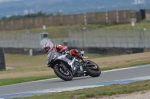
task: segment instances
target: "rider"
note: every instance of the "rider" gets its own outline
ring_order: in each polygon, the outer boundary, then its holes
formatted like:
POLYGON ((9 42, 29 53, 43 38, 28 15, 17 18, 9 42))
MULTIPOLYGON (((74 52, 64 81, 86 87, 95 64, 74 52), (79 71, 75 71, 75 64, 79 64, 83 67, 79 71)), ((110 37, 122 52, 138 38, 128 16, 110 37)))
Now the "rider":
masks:
POLYGON ((48 55, 51 51, 53 51, 61 53, 65 51, 66 50, 68 50, 68 47, 67 46, 59 45, 52 45, 54 44, 50 41, 46 42, 44 45, 44 49, 48 55))
MULTIPOLYGON (((55 52, 61 53, 62 55, 63 52, 68 50, 68 47, 67 46, 59 45, 52 45, 54 44, 50 41, 46 42, 44 45, 44 49, 48 55, 48 59, 47 64, 49 67, 50 63, 49 65, 50 61, 49 61, 52 55, 50 54, 53 54, 55 52)), ((76 49, 71 49, 70 52, 71 55, 76 56, 84 61, 80 52, 76 49)))
POLYGON ((45 51, 48 55, 48 59, 47 63, 48 67, 50 65, 49 62, 50 64, 50 59, 51 59, 53 55, 50 55, 56 53, 54 52, 62 53, 67 50, 68 50, 68 47, 67 46, 59 45, 52 45, 54 44, 50 41, 47 41, 44 45, 43 47, 45 51))

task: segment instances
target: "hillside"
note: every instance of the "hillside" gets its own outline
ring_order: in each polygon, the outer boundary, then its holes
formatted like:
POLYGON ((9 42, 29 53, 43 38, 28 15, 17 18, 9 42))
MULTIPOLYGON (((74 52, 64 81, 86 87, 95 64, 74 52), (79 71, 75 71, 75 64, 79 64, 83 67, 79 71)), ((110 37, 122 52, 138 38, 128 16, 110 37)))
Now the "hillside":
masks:
POLYGON ((74 13, 74 14, 90 12, 99 11, 110 10, 114 10, 119 9, 117 10, 130 9, 134 9, 149 8, 150 2, 149 0, 145 0, 146 3, 145 4, 133 5, 134 0, 123 0, 127 3, 125 3, 121 0, 112 0, 114 1, 106 0, 92 0, 94 1, 88 0, 35 0, 37 1, 33 0, 0 0, 0 17, 7 16, 16 15, 20 15, 31 13, 35 13, 41 11, 45 12, 46 13, 51 13, 55 14, 58 12, 62 12, 60 13, 67 14, 74 13))

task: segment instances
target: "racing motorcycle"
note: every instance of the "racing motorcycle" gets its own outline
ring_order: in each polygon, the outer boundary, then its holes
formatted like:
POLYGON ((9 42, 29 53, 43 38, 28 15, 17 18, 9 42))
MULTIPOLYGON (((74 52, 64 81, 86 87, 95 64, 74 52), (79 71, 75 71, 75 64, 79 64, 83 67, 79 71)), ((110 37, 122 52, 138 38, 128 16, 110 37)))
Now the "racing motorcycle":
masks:
POLYGON ((49 57, 49 62, 50 60, 49 67, 51 67, 52 68, 57 76, 63 80, 68 81, 72 80, 74 78, 72 77, 76 77, 87 76, 96 77, 100 76, 101 72, 101 70, 99 66, 95 63, 92 61, 87 59, 89 58, 85 57, 84 56, 84 51, 78 51, 74 53, 73 54, 71 50, 70 51, 66 51, 62 54, 56 52, 52 52, 49 57), (81 56, 79 59, 78 55, 82 55, 81 56))

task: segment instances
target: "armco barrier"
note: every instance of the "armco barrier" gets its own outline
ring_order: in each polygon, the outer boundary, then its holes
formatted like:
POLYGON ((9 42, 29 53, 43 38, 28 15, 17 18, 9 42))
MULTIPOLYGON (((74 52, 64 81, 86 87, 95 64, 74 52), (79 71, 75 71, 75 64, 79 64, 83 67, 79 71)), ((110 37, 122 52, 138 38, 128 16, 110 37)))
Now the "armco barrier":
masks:
POLYGON ((3 48, 0 48, 0 70, 5 70, 6 68, 5 64, 5 60, 3 48))

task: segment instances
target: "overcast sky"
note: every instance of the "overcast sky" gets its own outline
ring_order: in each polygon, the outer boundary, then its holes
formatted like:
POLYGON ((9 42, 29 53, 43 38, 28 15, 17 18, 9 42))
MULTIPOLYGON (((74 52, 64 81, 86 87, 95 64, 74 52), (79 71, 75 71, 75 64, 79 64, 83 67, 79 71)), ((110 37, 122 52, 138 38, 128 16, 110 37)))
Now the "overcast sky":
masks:
POLYGON ((17 1, 22 1, 20 0, 0 0, 0 3, 6 2, 17 1))

